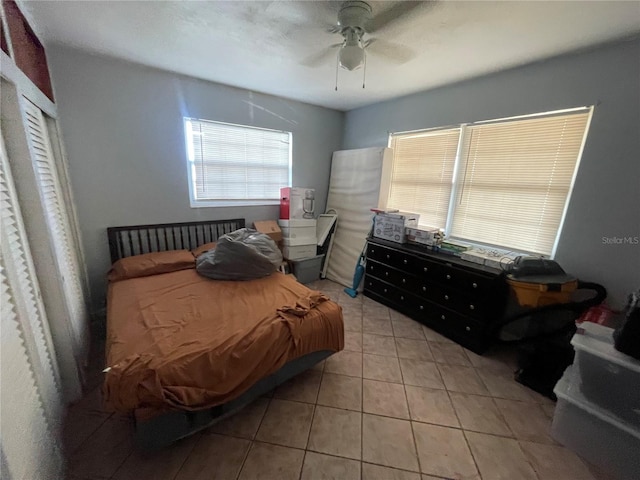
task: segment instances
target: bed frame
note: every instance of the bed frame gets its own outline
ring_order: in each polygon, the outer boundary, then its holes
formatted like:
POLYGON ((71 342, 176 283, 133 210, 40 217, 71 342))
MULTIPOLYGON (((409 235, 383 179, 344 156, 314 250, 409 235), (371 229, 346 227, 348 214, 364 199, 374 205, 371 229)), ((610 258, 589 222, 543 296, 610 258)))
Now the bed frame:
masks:
MULTIPOLYGON (((282 383, 307 370, 334 353, 330 349, 310 353, 287 363, 274 373, 260 380, 240 396, 226 403, 215 407, 197 411, 174 411, 143 421, 136 421, 136 429, 135 438, 136 444, 145 449, 158 449, 206 428, 232 415, 259 397, 266 394, 282 383)), ((127 256, 177 249, 193 249, 205 243, 217 241, 220 236, 245 227, 245 219, 231 219, 193 222, 115 227, 107 227, 107 232, 112 263, 127 256)))
POLYGON ((178 223, 111 227, 107 228, 107 232, 112 264, 119 259, 134 255, 161 251, 187 249, 192 250, 203 244, 216 241, 220 236, 245 227, 245 219, 233 219, 229 220, 216 220, 178 223))

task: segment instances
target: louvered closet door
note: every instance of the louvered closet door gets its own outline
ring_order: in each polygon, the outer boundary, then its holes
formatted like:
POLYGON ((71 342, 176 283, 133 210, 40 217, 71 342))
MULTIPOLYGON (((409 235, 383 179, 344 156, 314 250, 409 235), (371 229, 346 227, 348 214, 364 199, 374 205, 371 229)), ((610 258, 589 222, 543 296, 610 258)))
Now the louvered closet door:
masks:
POLYGON ((56 264, 64 286, 65 298, 71 318, 70 322, 73 328, 74 340, 79 352, 83 341, 83 335, 84 329, 82 324, 86 317, 86 310, 80 280, 79 267, 75 248, 70 230, 70 226, 64 203, 45 120, 40 109, 24 98, 24 111, 27 121, 27 134, 33 154, 33 159, 42 202, 46 213, 48 226, 54 249, 56 253, 56 264))
POLYGON ((0 350, 1 417, 2 453, 13 478, 46 478, 46 474, 62 473, 62 455, 58 447, 60 440, 58 436, 63 407, 61 395, 59 374, 45 312, 40 299, 39 289, 5 150, 2 142, 0 153, 0 295, 2 346, 0 350))

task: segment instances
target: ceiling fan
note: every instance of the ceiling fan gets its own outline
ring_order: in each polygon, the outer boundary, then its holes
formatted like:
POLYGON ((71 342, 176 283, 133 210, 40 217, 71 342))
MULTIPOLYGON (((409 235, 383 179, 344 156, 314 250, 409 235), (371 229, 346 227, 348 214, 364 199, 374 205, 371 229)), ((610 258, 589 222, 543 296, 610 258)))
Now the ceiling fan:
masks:
POLYGON ((332 33, 338 33, 342 35, 344 41, 332 45, 303 60, 302 64, 311 67, 319 66, 331 57, 334 49, 339 47, 337 55, 337 65, 347 70, 352 71, 364 66, 366 67, 366 53, 370 52, 398 64, 405 63, 416 55, 410 48, 378 38, 370 37, 365 39, 369 34, 378 33, 407 16, 422 4, 431 2, 411 1, 403 1, 397 2, 391 7, 375 15, 370 4, 364 1, 344 1, 340 7, 338 14, 338 23, 327 30, 332 33))

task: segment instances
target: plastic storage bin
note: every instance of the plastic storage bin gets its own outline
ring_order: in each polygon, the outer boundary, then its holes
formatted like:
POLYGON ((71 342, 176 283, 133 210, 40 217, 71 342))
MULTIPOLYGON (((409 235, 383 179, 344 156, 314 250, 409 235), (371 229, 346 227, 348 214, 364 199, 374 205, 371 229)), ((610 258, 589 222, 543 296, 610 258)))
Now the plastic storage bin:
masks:
POLYGON ((589 402, 571 380, 573 373, 570 366, 562 378, 555 387, 554 392, 558 398, 552 425, 552 436, 558 441, 592 463, 601 467, 621 479, 640 479, 640 430, 627 425, 622 420, 611 415, 605 410, 589 402))
POLYGON ((586 399, 601 407, 634 426, 640 431, 640 361, 616 350, 614 346, 613 329, 590 322, 583 322, 580 328, 585 333, 574 335, 571 342, 575 350, 575 357, 572 372, 571 385, 577 385, 586 399))
POLYGON ((577 280, 568 281, 560 285, 558 289, 552 288, 547 284, 522 281, 516 280, 512 278, 507 278, 507 282, 515 293, 519 304, 523 306, 531 307, 535 308, 553 304, 568 303, 571 299, 571 295, 577 288, 577 280))
POLYGON ((311 240, 315 243, 317 243, 317 220, 313 219, 299 219, 285 220, 281 219, 277 221, 282 233, 283 237, 288 238, 305 238, 311 240))
POLYGON ((311 239, 305 238, 283 238, 283 256, 289 260, 297 260, 315 256, 317 252, 317 246, 315 238, 311 239))
POLYGON ((314 257, 304 259, 291 261, 292 272, 298 281, 299 282, 304 284, 312 282, 319 279, 324 255, 318 255, 314 257))

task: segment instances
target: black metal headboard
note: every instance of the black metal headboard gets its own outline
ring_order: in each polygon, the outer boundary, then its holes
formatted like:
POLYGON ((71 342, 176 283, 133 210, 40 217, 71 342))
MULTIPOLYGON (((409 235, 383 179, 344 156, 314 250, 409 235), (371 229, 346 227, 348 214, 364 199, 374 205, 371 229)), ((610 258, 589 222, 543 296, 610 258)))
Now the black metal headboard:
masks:
POLYGON ((203 244, 216 241, 222 235, 245 227, 245 219, 231 219, 229 220, 218 220, 180 223, 111 227, 107 228, 108 239, 112 264, 120 258, 152 252, 183 249, 191 250, 203 244))

